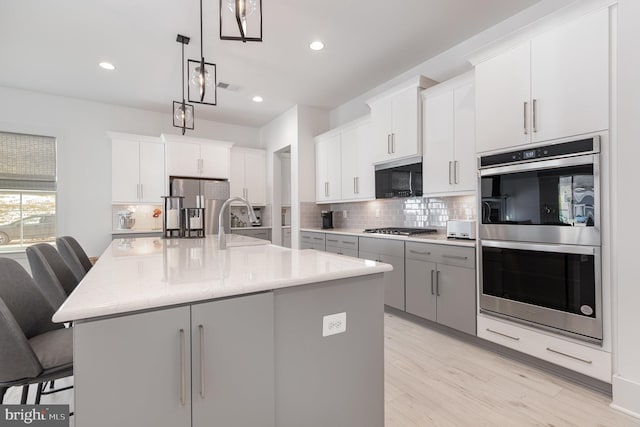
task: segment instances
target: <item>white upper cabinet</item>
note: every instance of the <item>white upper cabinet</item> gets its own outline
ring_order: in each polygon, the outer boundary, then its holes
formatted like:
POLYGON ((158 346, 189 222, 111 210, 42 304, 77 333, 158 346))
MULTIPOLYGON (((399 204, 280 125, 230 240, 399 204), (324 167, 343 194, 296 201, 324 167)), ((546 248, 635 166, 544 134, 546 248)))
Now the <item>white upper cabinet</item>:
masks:
POLYGON ((466 74, 423 92, 423 118, 424 140, 423 175, 423 195, 441 195, 473 192, 476 187, 475 118, 475 109, 473 79, 473 74, 466 74))
POLYGON ((368 121, 358 121, 358 123, 345 129, 341 133, 341 176, 342 182, 341 186, 342 200, 371 200, 375 198, 375 171, 372 165, 370 152, 371 130, 370 122, 368 121))
POLYGON ((415 83, 400 89, 395 89, 388 93, 368 102, 371 109, 371 148, 372 156, 370 160, 374 163, 381 163, 422 154, 421 111, 420 89, 432 86, 437 82, 421 77, 415 83))
POLYGON ((164 144, 157 138, 133 135, 111 133, 112 141, 112 203, 161 203, 165 187, 164 160, 164 144))
POLYGON ((166 142, 166 161, 167 175, 172 176, 204 178, 230 179, 230 150, 233 143, 221 141, 206 140, 197 138, 182 137, 171 135, 163 135, 162 137, 166 142))
POLYGON ((233 147, 231 151, 230 190, 231 197, 241 197, 247 199, 252 205, 261 206, 266 206, 266 154, 264 150, 237 147, 233 147))
POLYGON ((341 133, 332 133, 319 136, 316 139, 316 202, 321 203, 336 201, 341 200, 341 133))
POLYGON ((476 66, 476 77, 477 151, 482 152, 535 142, 539 142, 604 130, 609 127, 609 11, 605 9, 588 15, 540 35, 508 52, 482 62, 476 66))

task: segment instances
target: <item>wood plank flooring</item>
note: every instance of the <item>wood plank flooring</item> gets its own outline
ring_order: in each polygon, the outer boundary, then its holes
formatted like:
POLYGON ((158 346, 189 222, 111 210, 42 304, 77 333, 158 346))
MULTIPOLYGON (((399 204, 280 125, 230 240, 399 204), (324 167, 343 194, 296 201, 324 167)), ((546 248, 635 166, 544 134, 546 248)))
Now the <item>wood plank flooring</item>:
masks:
POLYGON ((610 398, 604 395, 532 367, 386 312, 385 322, 385 427, 466 426, 640 426, 640 421, 609 408, 610 398))
MULTIPOLYGON (((385 427, 470 426, 600 426, 613 427, 640 426, 640 421, 609 408, 609 397, 550 374, 394 315, 387 313, 385 317, 385 427)), ((42 403, 70 403, 73 411, 73 390, 42 397, 42 403)), ((20 388, 8 390, 4 403, 20 403, 20 388)), ((61 386, 73 382, 69 379, 55 382, 61 386)), ((33 403, 35 389, 28 400, 33 403)))

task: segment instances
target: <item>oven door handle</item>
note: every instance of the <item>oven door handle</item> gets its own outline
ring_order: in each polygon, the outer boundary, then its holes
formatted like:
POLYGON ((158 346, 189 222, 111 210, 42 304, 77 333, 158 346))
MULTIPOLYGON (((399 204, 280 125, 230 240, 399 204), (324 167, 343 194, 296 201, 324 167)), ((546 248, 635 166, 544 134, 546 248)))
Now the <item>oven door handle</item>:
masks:
POLYGON ((491 167, 480 170, 480 177, 529 171, 551 169, 592 164, 597 165, 599 162, 599 154, 588 154, 586 155, 582 154, 570 157, 555 159, 526 162, 521 162, 504 166, 491 167))
POLYGON ((509 249, 534 251, 541 252, 566 253, 572 254, 589 255, 599 256, 601 248, 593 246, 562 245, 530 243, 499 241, 490 241, 484 240, 479 243, 483 247, 488 247, 509 249))

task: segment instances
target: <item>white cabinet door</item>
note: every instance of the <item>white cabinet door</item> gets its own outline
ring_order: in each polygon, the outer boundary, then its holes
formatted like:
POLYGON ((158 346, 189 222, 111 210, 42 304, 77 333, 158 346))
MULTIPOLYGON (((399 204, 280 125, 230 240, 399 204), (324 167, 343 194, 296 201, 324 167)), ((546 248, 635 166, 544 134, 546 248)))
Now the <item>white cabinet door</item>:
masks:
MULTIPOLYGON (((371 151, 371 143, 372 127, 370 123, 366 123, 358 127, 358 150, 356 159, 358 163, 358 172, 356 186, 359 199, 375 199, 375 170, 372 164, 371 151)), ((343 158, 343 162, 352 160, 348 160, 343 158)))
POLYGON ((259 206, 266 206, 266 153, 261 150, 252 150, 245 152, 244 168, 245 184, 248 200, 253 204, 259 206))
POLYGON ((245 159, 244 152, 239 150, 233 150, 232 148, 230 155, 230 162, 231 166, 230 171, 230 197, 245 197, 244 190, 245 159))
POLYGON ((475 191, 477 186, 477 167, 475 137, 475 96, 473 82, 454 89, 454 133, 455 137, 453 157, 454 161, 454 173, 455 191, 464 192, 475 191))
POLYGON ((140 201, 154 203, 162 203, 162 197, 165 193, 164 155, 164 145, 160 143, 144 142, 140 142, 139 147, 140 163, 139 161, 140 183, 140 201))
POLYGON ((341 134, 336 134, 318 139, 316 143, 316 201, 321 202, 333 201, 341 199, 341 161, 340 157, 341 153, 341 134))
POLYGON ((534 142, 542 141, 608 129, 609 104, 609 15, 607 8, 543 34, 531 40, 531 68, 532 114, 532 138, 534 142))
POLYGON ((135 202, 139 200, 139 145, 137 141, 113 139, 112 142, 112 202, 135 202))
POLYGON ((226 142, 219 145, 213 142, 200 144, 201 176, 205 178, 230 179, 230 149, 226 142))
POLYGON ((401 92, 393 96, 391 100, 391 121, 392 127, 391 150, 392 154, 391 157, 395 159, 418 155, 422 153, 421 149, 420 130, 420 104, 419 89, 412 87, 401 92))
POLYGON ((281 182, 282 186, 281 193, 281 206, 291 206, 291 157, 281 157, 281 182))
POLYGON ((359 154, 359 129, 356 127, 342 132, 341 137, 341 183, 342 199, 347 200, 358 199, 357 186, 357 182, 359 174, 359 163, 358 158, 359 154))
POLYGON ((200 175, 199 161, 200 157, 200 145, 196 143, 176 142, 170 142, 166 144, 166 157, 167 173, 169 176, 192 177, 199 177, 200 175))
POLYGON ((391 149, 391 98, 383 98, 371 104, 371 117, 372 135, 371 142, 372 160, 374 163, 386 161, 392 158, 391 149))
POLYGON ((475 69, 476 81, 476 144, 477 152, 481 152, 525 144, 530 141, 530 61, 530 46, 528 42, 505 53, 478 64, 475 69))
POLYGON ((452 90, 425 98, 424 105, 424 137, 423 178, 423 194, 448 192, 453 189, 454 131, 454 94, 452 90))

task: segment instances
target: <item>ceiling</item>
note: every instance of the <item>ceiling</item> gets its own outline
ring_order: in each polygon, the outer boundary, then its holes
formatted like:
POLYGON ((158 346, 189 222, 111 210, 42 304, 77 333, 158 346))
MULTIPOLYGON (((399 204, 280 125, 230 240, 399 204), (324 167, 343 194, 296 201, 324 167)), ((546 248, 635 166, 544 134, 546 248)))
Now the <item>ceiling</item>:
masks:
MULTIPOLYGON (((332 109, 538 2, 532 0, 263 0, 263 43, 221 41, 218 36, 218 0, 204 0, 204 54, 207 61, 216 63, 218 80, 239 87, 236 91, 218 90, 218 106, 196 106, 196 117, 248 126, 261 126, 295 104, 300 104, 332 109), (320 38, 326 46, 322 52, 310 51, 308 44, 320 38), (250 101, 254 95, 261 95, 265 100, 261 105, 250 101)), ((0 3, 0 51, 3 55, 0 85, 168 113, 171 109, 171 100, 181 100, 180 46, 175 40, 178 33, 192 37, 186 52, 187 58, 199 59, 199 1, 113 0, 103 1, 71 0, 7 0, 0 3), (118 68, 111 72, 100 69, 97 64, 106 59, 118 68)))

